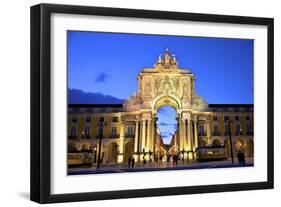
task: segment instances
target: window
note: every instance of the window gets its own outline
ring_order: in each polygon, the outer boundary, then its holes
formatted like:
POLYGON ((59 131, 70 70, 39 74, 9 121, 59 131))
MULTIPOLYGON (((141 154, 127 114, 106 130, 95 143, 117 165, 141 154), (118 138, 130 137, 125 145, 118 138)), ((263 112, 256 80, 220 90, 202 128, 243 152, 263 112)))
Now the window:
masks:
POLYGON ((75 123, 77 122, 78 118, 76 117, 72 117, 72 122, 75 123))
POLYGON ((90 126, 86 126, 84 132, 86 137, 89 137, 90 133, 90 126))
POLYGON ((240 124, 236 124, 235 129, 235 135, 240 135, 240 124))
POLYGON ((127 137, 133 137, 134 135, 134 127, 132 126, 128 126, 127 131, 127 137))
POLYGON ((249 121, 250 121, 250 116, 246 116, 246 120, 249 121))
POLYGON ((253 133, 252 126, 250 122, 249 121, 246 125, 247 131, 247 135, 253 135, 253 133))
POLYGON ((219 136, 219 132, 218 125, 216 123, 214 126, 214 136, 219 136))
POLYGON ((112 122, 118 122, 118 117, 113 117, 112 120, 112 122))
POLYGON ((91 117, 86 117, 86 121, 87 123, 91 122, 91 117))
POLYGON ((213 119, 215 121, 217 121, 218 120, 217 116, 214 116, 213 119))
POLYGON ((239 116, 235 116, 235 120, 238 121, 239 121, 239 116))
POLYGON ((225 130, 225 135, 230 135, 229 124, 225 124, 224 126, 225 130))
POLYGON ((70 135, 71 137, 75 137, 76 135, 76 128, 77 127, 73 126, 72 125, 70 135))
POLYGON ((229 121, 229 116, 224 116, 224 121, 229 121))
POLYGON ((99 122, 104 122, 104 117, 100 117, 99 122))
POLYGON ((114 127, 111 127, 111 138, 115 138, 116 137, 116 133, 117 129, 114 125, 114 127))
POLYGON ((204 134, 205 136, 204 127, 203 125, 199 125, 199 135, 203 136, 204 134))

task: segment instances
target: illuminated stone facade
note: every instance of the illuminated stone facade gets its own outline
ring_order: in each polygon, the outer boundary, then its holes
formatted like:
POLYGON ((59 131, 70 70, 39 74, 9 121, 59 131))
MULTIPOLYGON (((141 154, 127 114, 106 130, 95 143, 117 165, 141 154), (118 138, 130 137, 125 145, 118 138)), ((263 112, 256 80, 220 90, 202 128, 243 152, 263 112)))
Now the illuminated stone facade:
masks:
POLYGON ((163 56, 160 55, 153 68, 144 68, 138 76, 138 91, 126 100, 123 105, 69 105, 68 128, 68 151, 74 150, 78 151, 91 150, 97 155, 100 147, 100 156, 103 163, 119 163, 126 162, 133 155, 136 161, 143 161, 141 160, 154 161, 160 154, 162 158, 172 154, 181 154, 184 159, 197 159, 197 147, 212 146, 223 146, 228 159, 230 157, 230 140, 232 140, 232 147, 234 152, 243 151, 246 157, 253 157, 253 105, 218 105, 206 103, 203 99, 195 93, 195 75, 188 69, 179 69, 176 57, 167 50, 163 56), (171 106, 177 111, 178 128, 173 138, 169 147, 165 146, 156 125, 157 115, 157 110, 164 106, 171 106))

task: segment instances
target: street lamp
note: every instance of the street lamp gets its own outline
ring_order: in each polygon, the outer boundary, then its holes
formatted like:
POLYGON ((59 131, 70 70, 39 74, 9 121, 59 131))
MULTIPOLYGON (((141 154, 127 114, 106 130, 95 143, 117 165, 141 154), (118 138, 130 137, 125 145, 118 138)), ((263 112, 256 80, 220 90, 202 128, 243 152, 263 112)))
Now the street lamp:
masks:
POLYGON ((99 169, 100 165, 100 161, 101 147, 102 140, 103 134, 103 124, 105 124, 101 121, 99 121, 98 134, 99 141, 99 145, 98 156, 97 169, 99 169))
POLYGON ((228 122, 229 135, 230 143, 230 149, 231 153, 232 165, 234 163, 233 152, 232 140, 231 133, 231 125, 229 125, 233 122, 230 120, 228 122))

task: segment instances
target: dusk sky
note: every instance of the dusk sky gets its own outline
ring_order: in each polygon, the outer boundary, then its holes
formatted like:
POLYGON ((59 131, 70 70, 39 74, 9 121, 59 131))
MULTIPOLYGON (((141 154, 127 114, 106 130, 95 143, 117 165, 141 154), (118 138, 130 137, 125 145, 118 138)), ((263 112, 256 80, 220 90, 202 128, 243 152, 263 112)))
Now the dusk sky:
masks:
MULTIPOLYGON (((137 90, 137 76, 144 67, 152 67, 158 58, 159 54, 164 52, 167 47, 171 53, 176 55, 180 68, 186 68, 196 75, 195 89, 197 94, 203 97, 208 103, 215 104, 244 104, 253 103, 253 60, 254 40, 193 37, 168 36, 152 35, 120 34, 108 33, 82 32, 68 31, 68 88, 82 90, 82 92, 100 93, 121 99, 126 99, 137 90)), ((169 114, 173 111, 167 109, 169 114)), ((170 126, 168 134, 172 131, 170 126)))

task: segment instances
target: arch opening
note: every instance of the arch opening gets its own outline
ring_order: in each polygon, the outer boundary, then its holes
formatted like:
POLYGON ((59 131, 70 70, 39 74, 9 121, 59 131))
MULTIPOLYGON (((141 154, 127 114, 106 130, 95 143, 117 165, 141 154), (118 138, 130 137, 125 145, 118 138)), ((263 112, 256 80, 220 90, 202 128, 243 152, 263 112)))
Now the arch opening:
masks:
POLYGON ((178 128, 177 116, 177 112, 175 108, 171 106, 167 105, 169 106, 161 106, 157 111, 157 119, 158 117, 156 124, 160 134, 162 140, 165 145, 170 145, 173 140, 175 137, 176 132, 178 128))

